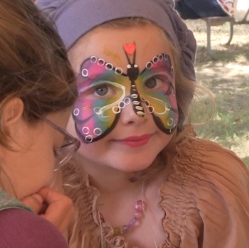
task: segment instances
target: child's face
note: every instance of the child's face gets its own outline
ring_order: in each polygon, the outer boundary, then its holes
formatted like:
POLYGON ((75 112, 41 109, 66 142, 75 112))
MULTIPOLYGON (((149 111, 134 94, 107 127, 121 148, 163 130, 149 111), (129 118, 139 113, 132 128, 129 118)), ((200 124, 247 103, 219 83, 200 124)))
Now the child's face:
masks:
POLYGON ((178 121, 178 112, 174 86, 174 73, 168 40, 157 27, 150 25, 141 27, 136 27, 124 29, 98 28, 88 34, 80 40, 76 44, 70 51, 69 55, 72 65, 78 76, 78 88, 80 96, 75 106, 69 125, 70 132, 78 135, 82 142, 80 153, 91 163, 104 165, 125 171, 135 171, 144 169, 150 165, 158 154, 170 141, 178 121))

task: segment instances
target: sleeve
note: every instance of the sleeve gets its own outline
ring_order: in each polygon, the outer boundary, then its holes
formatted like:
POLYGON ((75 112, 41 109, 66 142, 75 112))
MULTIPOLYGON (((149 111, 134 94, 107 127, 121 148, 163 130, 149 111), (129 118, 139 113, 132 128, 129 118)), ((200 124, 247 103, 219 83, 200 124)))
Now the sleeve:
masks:
POLYGON ((208 159, 209 163, 203 167, 204 172, 202 181, 206 180, 206 187, 197 195, 198 199, 197 204, 203 224, 202 235, 203 233, 201 247, 206 248, 217 247, 222 248, 249 247, 249 237, 248 233, 249 229, 249 174, 247 168, 243 163, 236 155, 229 151, 225 152, 221 149, 217 149, 210 154, 213 158, 213 162, 208 159))
POLYGON ((65 240, 61 233, 51 223, 35 214, 31 212, 25 211, 21 209, 9 209, 0 212, 0 231, 1 235, 0 242, 0 247, 9 248, 69 248, 65 240))
POLYGON ((168 242, 173 245, 169 247, 192 248, 226 248, 249 247, 249 173, 247 168, 243 162, 232 152, 223 148, 218 145, 207 141, 197 142, 193 141, 185 145, 184 149, 179 149, 179 155, 174 162, 173 168, 171 173, 168 177, 162 193, 164 199, 161 204, 165 210, 166 216, 163 222, 163 225, 166 231, 168 242))

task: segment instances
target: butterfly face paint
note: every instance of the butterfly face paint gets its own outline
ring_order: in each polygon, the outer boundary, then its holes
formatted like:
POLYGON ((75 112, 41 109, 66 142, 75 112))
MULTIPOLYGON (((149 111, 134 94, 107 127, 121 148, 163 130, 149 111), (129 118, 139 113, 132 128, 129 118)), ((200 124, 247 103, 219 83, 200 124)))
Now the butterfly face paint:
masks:
POLYGON ((156 56, 149 61, 141 73, 135 62, 136 54, 136 49, 135 44, 126 44, 124 49, 128 62, 126 73, 121 68, 116 67, 100 58, 93 56, 85 60, 81 66, 77 81, 77 85, 79 93, 79 97, 75 105, 73 112, 73 116, 77 133, 83 142, 87 143, 96 141, 106 136, 115 126, 119 118, 122 109, 129 104, 132 104, 134 112, 143 119, 146 112, 152 114, 155 123, 161 131, 167 134, 171 134, 175 130, 178 120, 178 113, 177 104, 173 82, 173 69, 169 55, 162 53, 156 56), (132 62, 129 60, 132 56, 132 62))

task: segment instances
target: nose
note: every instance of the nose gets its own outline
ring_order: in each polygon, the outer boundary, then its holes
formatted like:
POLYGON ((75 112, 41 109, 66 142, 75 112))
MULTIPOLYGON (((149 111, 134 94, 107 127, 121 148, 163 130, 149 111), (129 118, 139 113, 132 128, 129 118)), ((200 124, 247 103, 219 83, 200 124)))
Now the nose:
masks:
POLYGON ((134 110, 135 107, 133 102, 128 98, 127 98, 123 101, 125 101, 125 104, 121 111, 120 120, 124 125, 139 125, 147 121, 148 120, 148 116, 149 114, 144 105, 143 103, 142 106, 143 104, 142 108, 145 109, 140 111, 134 110))

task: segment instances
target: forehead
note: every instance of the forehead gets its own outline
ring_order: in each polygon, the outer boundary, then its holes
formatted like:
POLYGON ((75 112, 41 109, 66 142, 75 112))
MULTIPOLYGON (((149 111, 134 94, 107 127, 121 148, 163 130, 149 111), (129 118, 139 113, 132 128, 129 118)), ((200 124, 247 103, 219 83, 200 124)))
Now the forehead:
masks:
POLYGON ((70 50, 68 54, 71 63, 76 73, 79 72, 81 63, 88 57, 95 56, 113 64, 114 65, 125 69, 127 65, 127 59, 124 52, 123 45, 132 43, 136 43, 136 64, 142 69, 145 67, 146 63, 152 59, 156 55, 163 53, 169 54, 172 60, 170 46, 170 41, 166 37, 162 30, 156 26, 149 23, 148 25, 125 28, 101 27, 96 28, 77 41, 75 45, 70 50))

